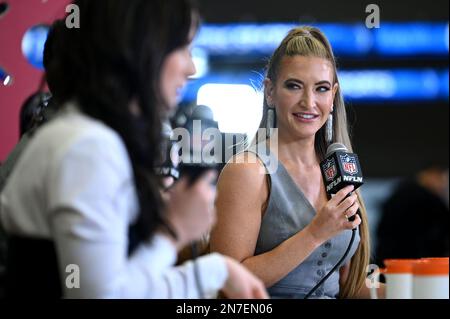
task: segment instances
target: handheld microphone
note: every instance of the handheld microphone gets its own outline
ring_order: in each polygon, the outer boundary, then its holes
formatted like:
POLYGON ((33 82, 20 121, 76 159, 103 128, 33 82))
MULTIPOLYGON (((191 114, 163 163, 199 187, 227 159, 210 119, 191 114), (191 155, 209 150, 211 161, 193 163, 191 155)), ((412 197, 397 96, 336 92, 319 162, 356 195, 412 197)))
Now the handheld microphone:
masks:
MULTIPOLYGON (((356 154, 348 152, 347 148, 342 143, 332 143, 327 150, 326 159, 320 163, 321 170, 326 189, 327 194, 331 196, 343 188, 349 185, 353 185, 355 190, 363 185, 364 181, 358 157, 356 154)), ((348 221, 353 221, 356 216, 351 216, 348 221)), ((346 196, 351 196, 353 191, 346 196)))
MULTIPOLYGON (((320 164, 322 175, 326 188, 326 193, 330 196, 336 193, 343 188, 349 185, 354 185, 354 191, 364 183, 361 169, 357 155, 353 153, 348 152, 348 149, 342 143, 332 143, 327 149, 326 158, 320 164)), ((305 299, 308 299, 341 265, 349 253, 354 241, 355 237, 356 228, 353 227, 350 241, 344 254, 341 258, 329 272, 305 295, 305 299)), ((354 221, 356 214, 347 219, 350 221, 354 221)), ((353 192, 350 192, 346 197, 351 196, 353 192)), ((360 215, 359 208, 357 214, 360 215)))

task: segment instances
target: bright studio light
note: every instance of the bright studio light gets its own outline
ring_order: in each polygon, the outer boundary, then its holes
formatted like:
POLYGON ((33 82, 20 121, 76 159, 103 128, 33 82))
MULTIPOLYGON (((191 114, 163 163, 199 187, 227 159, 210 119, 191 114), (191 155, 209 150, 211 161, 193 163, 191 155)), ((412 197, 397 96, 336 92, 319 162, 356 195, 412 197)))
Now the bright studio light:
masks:
POLYGON ((243 133, 252 136, 257 130, 262 117, 262 109, 263 95, 250 86, 241 84, 205 84, 199 89, 197 97, 197 104, 210 107, 214 115, 214 120, 218 122, 219 128, 223 133, 243 133))

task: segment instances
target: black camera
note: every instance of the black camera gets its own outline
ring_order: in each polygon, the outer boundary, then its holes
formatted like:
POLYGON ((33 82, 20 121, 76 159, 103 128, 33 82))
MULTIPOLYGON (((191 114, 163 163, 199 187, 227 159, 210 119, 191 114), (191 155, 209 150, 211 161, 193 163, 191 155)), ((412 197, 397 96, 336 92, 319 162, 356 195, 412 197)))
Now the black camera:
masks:
POLYGON ((209 107, 202 105, 198 105, 193 110, 191 115, 187 117, 185 122, 181 129, 181 139, 179 142, 181 146, 180 153, 180 163, 177 167, 181 177, 187 176, 191 185, 208 171, 213 170, 217 171, 219 169, 221 145, 221 135, 218 128, 218 124, 213 118, 213 113, 209 107))

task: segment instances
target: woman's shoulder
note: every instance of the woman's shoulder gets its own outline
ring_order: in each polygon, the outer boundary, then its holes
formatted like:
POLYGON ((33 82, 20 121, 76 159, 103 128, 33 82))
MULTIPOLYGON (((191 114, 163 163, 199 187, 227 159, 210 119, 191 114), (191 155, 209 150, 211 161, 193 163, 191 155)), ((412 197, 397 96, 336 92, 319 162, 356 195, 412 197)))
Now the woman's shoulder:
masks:
POLYGON ((232 157, 225 166, 220 175, 218 183, 217 194, 217 203, 218 207, 227 207, 239 211, 245 210, 247 213, 251 210, 259 214, 265 207, 269 194, 269 180, 265 166, 259 157, 254 152, 242 152, 232 157))
POLYGON ((81 112, 76 108, 68 105, 56 116, 54 120, 50 122, 46 128, 46 135, 53 135, 57 136, 60 133, 66 136, 72 136, 77 139, 87 138, 104 142, 121 142, 121 139, 117 133, 117 132, 99 120, 89 116, 81 112))
POLYGON ((251 173, 261 172, 259 171, 265 172, 265 166, 263 160, 254 152, 248 150, 240 152, 232 156, 225 165, 224 170, 230 170, 239 172, 242 171, 247 171, 251 173))
POLYGON ((252 187, 256 185, 265 183, 267 171, 263 162, 259 156, 253 152, 249 151, 245 151, 234 155, 229 160, 223 169, 220 175, 219 182, 221 185, 225 184, 234 188, 238 187, 243 188, 252 187))
POLYGON ((36 132, 36 136, 32 140, 38 140, 41 147, 46 147, 50 150, 56 150, 60 153, 64 153, 74 148, 85 145, 89 145, 94 150, 100 151, 103 150, 112 152, 117 151, 125 151, 124 145, 119 135, 112 129, 100 121, 84 114, 74 108, 66 107, 53 119, 36 132))
POLYGON ((31 162, 35 165, 44 166, 59 166, 63 163, 72 162, 88 162, 92 164, 101 165, 109 163, 117 167, 127 167, 129 163, 128 153, 122 140, 118 134, 100 121, 73 110, 63 110, 51 120, 39 128, 32 137, 24 151, 19 162, 24 161, 31 162))

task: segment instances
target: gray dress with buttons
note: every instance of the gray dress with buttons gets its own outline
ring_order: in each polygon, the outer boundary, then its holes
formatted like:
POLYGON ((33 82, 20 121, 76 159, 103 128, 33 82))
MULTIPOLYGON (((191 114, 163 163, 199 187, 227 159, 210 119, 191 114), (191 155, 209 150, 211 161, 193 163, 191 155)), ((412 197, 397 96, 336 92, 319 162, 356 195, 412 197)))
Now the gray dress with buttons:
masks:
MULTIPOLYGON (((277 169, 272 172, 268 170, 269 183, 270 187, 267 207, 262 220, 255 251, 255 256, 271 250, 306 227, 312 220, 316 213, 314 208, 293 180, 281 162, 271 152, 270 156, 258 156, 266 168, 272 167, 275 162, 277 169), (271 164, 267 161, 276 161, 271 164)), ((268 289, 271 298, 303 298, 333 267, 345 253, 351 238, 351 230, 347 230, 325 242, 315 250, 301 263, 287 275, 268 289)), ((336 270, 326 281, 310 298, 336 298, 339 293, 339 274, 336 270)), ((350 251, 344 263, 348 263, 356 251, 360 240, 359 231, 356 231, 355 239, 350 251)))

